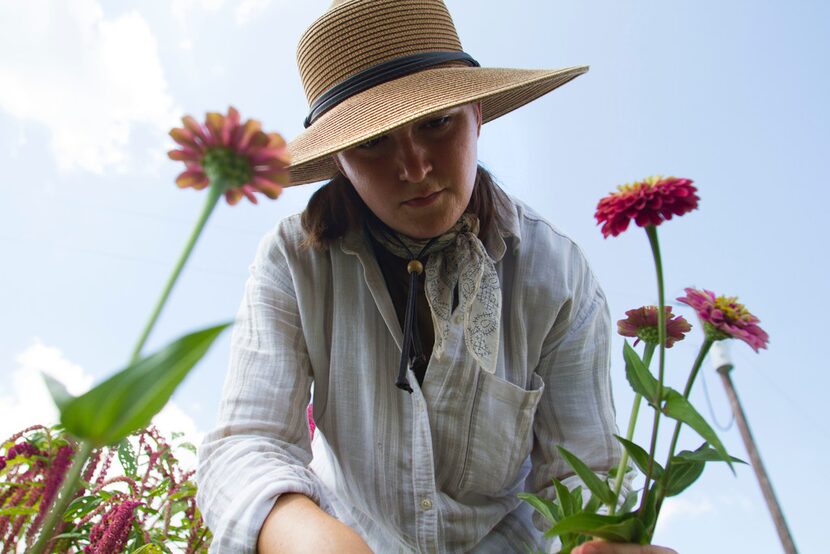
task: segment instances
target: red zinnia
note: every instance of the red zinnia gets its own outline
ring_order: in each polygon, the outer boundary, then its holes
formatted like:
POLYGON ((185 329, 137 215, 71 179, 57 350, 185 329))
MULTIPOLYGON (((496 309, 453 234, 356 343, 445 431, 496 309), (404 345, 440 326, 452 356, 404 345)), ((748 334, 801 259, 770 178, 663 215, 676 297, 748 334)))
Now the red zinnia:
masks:
POLYGON ((289 180, 288 168, 289 161, 285 140, 277 133, 266 133, 262 131, 260 122, 250 119, 243 123, 237 110, 230 106, 227 116, 217 113, 208 113, 203 126, 190 116, 182 117, 184 127, 171 129, 170 135, 182 148, 167 153, 171 159, 185 162, 187 169, 176 178, 178 187, 202 189, 219 178, 225 185, 223 192, 228 203, 234 205, 245 195, 251 202, 258 203, 253 192, 260 192, 273 199, 277 198, 289 180))
POLYGON ((627 229, 632 218, 639 227, 656 226, 673 217, 682 215, 697 208, 699 197, 695 194, 697 190, 690 179, 671 177, 658 177, 649 177, 642 181, 620 186, 617 191, 600 200, 595 215, 598 224, 602 224, 602 232, 605 237, 618 235, 627 229))
MULTIPOLYGON (((636 337, 635 346, 640 340, 654 344, 659 344, 658 331, 658 307, 652 305, 626 311, 626 318, 618 321, 618 333, 623 336, 636 337)), ((664 306, 666 322, 666 348, 671 348, 675 342, 683 339, 686 333, 691 330, 691 325, 681 316, 673 316, 671 306, 664 306)))
POLYGON ((757 352, 761 348, 766 348, 769 339, 768 335, 758 324, 760 320, 748 311, 743 304, 737 303, 737 297, 716 296, 713 292, 706 290, 701 291, 691 288, 685 288, 686 296, 677 299, 693 308, 704 323, 707 338, 714 340, 722 340, 728 338, 736 338, 744 341, 757 352))

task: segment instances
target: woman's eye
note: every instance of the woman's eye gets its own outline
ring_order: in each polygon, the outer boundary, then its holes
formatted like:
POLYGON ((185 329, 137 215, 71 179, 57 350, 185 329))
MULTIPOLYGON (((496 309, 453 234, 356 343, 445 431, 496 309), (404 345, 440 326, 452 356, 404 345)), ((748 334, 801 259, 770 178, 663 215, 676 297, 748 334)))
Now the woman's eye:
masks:
POLYGON ((366 150, 371 149, 378 145, 385 137, 385 135, 381 135, 383 136, 376 137, 358 145, 357 148, 366 150))
POLYGON ((428 120, 424 125, 425 127, 433 129, 437 129, 443 127, 449 123, 451 116, 447 115, 428 120))

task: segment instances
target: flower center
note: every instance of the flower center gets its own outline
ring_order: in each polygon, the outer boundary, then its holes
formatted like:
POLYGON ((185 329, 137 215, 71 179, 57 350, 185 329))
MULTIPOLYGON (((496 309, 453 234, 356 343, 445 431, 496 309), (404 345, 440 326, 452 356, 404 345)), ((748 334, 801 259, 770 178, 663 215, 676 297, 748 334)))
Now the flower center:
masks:
POLYGON ((633 183, 629 183, 618 186, 618 191, 621 193, 631 193, 647 188, 651 188, 663 180, 662 176, 649 176, 643 180, 633 183))
POLYGON ((737 302, 737 297, 732 297, 718 296, 715 301, 715 307, 722 312, 726 320, 735 322, 747 319, 751 317, 751 315, 742 304, 737 302))
POLYGON ((206 174, 212 183, 217 182, 222 182, 226 188, 239 187, 251 181, 252 173, 250 162, 246 157, 224 147, 214 147, 208 149, 204 156, 202 164, 206 174))
POLYGON ((644 326, 637 329, 637 336, 646 343, 655 344, 659 344, 659 334, 658 327, 654 326, 644 326))

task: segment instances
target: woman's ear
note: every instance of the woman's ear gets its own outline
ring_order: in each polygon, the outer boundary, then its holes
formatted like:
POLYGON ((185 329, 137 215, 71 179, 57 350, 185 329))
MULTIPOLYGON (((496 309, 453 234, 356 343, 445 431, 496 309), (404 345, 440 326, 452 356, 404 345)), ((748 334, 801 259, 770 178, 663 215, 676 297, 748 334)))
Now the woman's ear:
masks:
POLYGON ((338 155, 337 153, 331 155, 331 157, 341 175, 345 175, 343 168, 338 155))
POLYGON ((481 103, 480 101, 475 103, 475 107, 477 122, 477 136, 480 136, 480 132, 482 124, 483 116, 482 118, 481 103))

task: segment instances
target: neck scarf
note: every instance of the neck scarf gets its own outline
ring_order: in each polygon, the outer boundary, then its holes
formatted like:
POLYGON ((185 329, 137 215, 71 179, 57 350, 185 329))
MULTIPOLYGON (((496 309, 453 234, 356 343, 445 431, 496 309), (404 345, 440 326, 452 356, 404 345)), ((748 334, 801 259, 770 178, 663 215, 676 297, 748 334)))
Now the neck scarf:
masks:
POLYGON ((501 289, 493 262, 477 235, 479 228, 478 217, 466 212, 449 231, 437 237, 421 240, 411 238, 396 232, 375 218, 371 218, 367 227, 373 238, 381 245, 396 256, 409 260, 407 268, 410 274, 409 292, 404 323, 404 337, 397 386, 412 393, 406 377, 406 372, 418 357, 423 355, 417 334, 416 311, 418 274, 425 270, 425 293, 431 310, 435 339, 432 353, 440 359, 443 354, 449 334, 453 303, 453 291, 457 288, 459 296, 457 309, 463 323, 465 343, 468 352, 485 371, 491 373, 495 371, 500 332, 501 302, 501 289))

